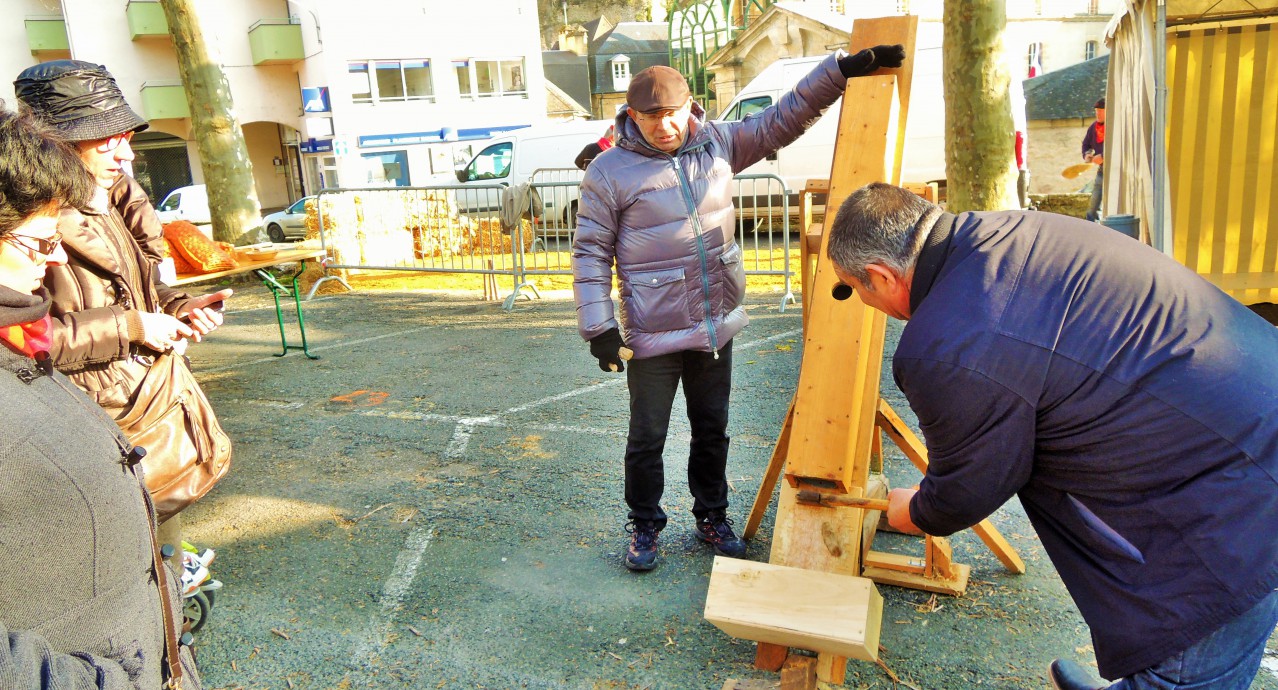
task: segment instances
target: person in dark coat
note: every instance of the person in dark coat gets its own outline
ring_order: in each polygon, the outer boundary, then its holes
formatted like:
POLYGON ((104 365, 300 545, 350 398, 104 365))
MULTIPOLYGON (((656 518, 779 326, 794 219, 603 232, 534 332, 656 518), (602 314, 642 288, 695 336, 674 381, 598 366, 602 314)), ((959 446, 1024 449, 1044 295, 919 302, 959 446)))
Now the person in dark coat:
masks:
MULTIPOLYGON (((907 322, 892 360, 893 377, 917 415, 931 460, 919 488, 890 491, 888 520, 896 528, 942 536, 973 526, 1016 495, 1091 630, 1099 672, 1120 690, 1189 688, 1247 689, 1278 618, 1278 330, 1190 270, 1142 243, 1086 220, 1022 211, 950 214, 899 187, 878 183, 859 189, 844 202, 831 226, 827 253, 837 275, 868 305, 907 322)), ((1055 688, 1100 689, 1076 663, 1060 658, 1048 669, 1055 688)))
POLYGON ((1097 164, 1097 172, 1093 182, 1088 210, 1086 216, 1087 220, 1099 222, 1101 218, 1101 206, 1103 195, 1103 184, 1105 129, 1105 111, 1106 105, 1105 98, 1103 97, 1094 103, 1095 121, 1089 126, 1082 143, 1082 157, 1085 162, 1097 164))
POLYGON ((200 682, 183 631, 176 577, 157 556, 154 516, 134 455, 112 418, 51 365, 50 297, 40 288, 45 270, 68 260, 57 227, 63 205, 83 205, 92 198, 94 186, 75 150, 28 114, 16 115, 0 106, 0 344, 0 400, 4 400, 0 431, 0 689, 58 689, 157 690, 175 678, 188 690, 199 690, 200 682))
POLYGON ((901 65, 906 53, 901 45, 882 45, 850 55, 840 50, 825 59, 771 107, 736 122, 713 122, 693 99, 684 76, 667 65, 640 70, 629 83, 626 106, 615 118, 617 145, 594 160, 583 177, 572 259, 579 332, 602 371, 626 372, 630 400, 630 423, 624 462, 630 541, 623 563, 634 572, 652 570, 658 559, 657 537, 668 521, 660 502, 664 489, 664 450, 674 397, 682 384, 691 432, 688 472, 696 537, 724 556, 741 557, 747 549, 728 519, 727 429, 731 384, 732 338, 749 323, 744 309, 745 269, 742 251, 735 241, 734 175, 800 137, 844 92, 848 79, 901 65), (634 354, 628 368, 621 355, 623 345, 634 354), (613 302, 614 266, 620 306, 613 302))
POLYGON ((602 137, 597 141, 586 145, 577 156, 574 163, 577 168, 584 171, 593 160, 604 151, 612 148, 615 142, 615 125, 610 125, 608 129, 602 137))

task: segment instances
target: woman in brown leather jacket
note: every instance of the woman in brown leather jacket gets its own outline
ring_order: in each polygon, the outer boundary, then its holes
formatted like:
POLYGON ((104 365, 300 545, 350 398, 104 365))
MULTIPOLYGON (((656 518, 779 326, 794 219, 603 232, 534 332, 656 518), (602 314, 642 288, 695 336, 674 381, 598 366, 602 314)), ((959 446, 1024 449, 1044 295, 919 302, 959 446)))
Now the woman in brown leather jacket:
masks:
MULTIPOLYGON (((161 240, 159 220, 140 186, 124 172, 124 165, 135 157, 129 141, 149 125, 129 107, 113 77, 103 66, 76 60, 61 60, 37 64, 23 71, 14 83, 18 99, 74 146, 97 185, 95 197, 86 210, 64 212, 58 226, 68 258, 64 265, 50 267, 43 282, 51 297, 52 337, 50 352, 54 365, 117 420, 126 413, 156 355, 175 348, 182 352, 187 340, 199 341, 223 322, 218 306, 233 292, 228 289, 195 298, 162 284, 158 277, 161 240)), ((171 519, 166 522, 160 538, 180 551, 180 521, 171 519)))
POLYGON ((134 159, 130 141, 134 133, 146 129, 149 125, 129 108, 113 78, 103 67, 82 61, 64 60, 38 64, 24 71, 14 83, 19 99, 75 146, 100 189, 87 210, 65 213, 59 226, 69 258, 67 264, 50 269, 44 282, 53 299, 54 341, 51 352, 55 365, 115 417, 131 400, 155 353, 167 351, 184 339, 198 340, 221 324, 221 313, 208 307, 230 295, 229 290, 195 298, 158 282, 159 224, 141 188, 123 172, 123 164, 134 159), (119 209, 131 210, 131 226, 119 209))

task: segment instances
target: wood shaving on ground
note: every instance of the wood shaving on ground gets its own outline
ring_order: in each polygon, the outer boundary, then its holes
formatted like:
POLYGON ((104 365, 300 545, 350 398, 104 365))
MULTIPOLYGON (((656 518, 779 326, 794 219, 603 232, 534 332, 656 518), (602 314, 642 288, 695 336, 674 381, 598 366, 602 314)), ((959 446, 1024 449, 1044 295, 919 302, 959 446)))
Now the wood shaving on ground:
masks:
POLYGON ((896 684, 903 686, 912 690, 921 690, 918 687, 910 683, 903 681, 880 659, 876 659, 875 662, 891 679, 896 684))

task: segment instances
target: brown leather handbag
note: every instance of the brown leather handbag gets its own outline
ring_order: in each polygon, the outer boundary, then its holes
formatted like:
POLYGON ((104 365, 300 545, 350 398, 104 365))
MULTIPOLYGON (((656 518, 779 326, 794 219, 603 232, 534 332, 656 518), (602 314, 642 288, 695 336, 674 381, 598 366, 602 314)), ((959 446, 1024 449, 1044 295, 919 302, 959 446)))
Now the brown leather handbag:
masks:
POLYGON ((169 351, 158 356, 143 379, 132 406, 116 421, 132 445, 147 449, 141 463, 144 473, 144 483, 151 494, 159 522, 163 522, 206 494, 230 470, 231 442, 218 421, 209 402, 182 357, 169 351))

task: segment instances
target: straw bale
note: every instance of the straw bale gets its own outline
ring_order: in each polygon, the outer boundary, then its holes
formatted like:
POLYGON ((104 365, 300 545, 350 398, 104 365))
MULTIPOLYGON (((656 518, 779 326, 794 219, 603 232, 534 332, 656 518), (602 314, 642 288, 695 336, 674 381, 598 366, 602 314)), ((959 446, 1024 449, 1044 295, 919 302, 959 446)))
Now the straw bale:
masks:
MULTIPOLYGON (((447 190, 407 190, 388 189, 380 190, 324 194, 319 205, 309 201, 306 206, 307 238, 319 236, 319 211, 324 211, 324 238, 334 263, 386 267, 408 267, 426 259, 509 253, 512 247, 511 235, 502 232, 500 223, 496 218, 472 219, 459 214, 453 194, 447 190)), ((533 235, 530 223, 522 219, 522 243, 526 251, 532 246, 533 235)))

